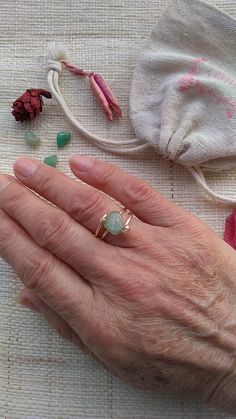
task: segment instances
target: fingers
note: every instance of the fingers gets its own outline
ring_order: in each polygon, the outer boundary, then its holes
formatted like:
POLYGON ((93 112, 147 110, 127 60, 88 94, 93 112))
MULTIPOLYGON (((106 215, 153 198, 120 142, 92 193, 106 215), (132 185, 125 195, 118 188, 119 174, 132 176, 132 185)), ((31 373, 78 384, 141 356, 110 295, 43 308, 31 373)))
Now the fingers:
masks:
MULTIPOLYGON (((60 207, 74 219, 95 234, 99 221, 104 214, 114 210, 119 211, 120 207, 106 195, 99 191, 81 182, 76 182, 64 174, 38 161, 22 157, 17 160, 14 166, 15 176, 27 186, 48 200, 60 207)), ((114 237, 110 233, 105 240, 119 246, 129 246, 137 241, 135 240, 142 235, 140 222, 133 219, 131 230, 128 235, 123 235, 114 237)))
POLYGON ((31 310, 38 312, 44 316, 47 320, 56 330, 60 335, 74 344, 84 351, 84 352, 89 353, 89 351, 80 338, 66 321, 57 313, 41 299, 31 290, 25 287, 21 292, 18 298, 19 303, 31 310))
POLYGON ((72 269, 46 250, 41 248, 30 238, 26 232, 0 209, 0 256, 11 265, 27 288, 31 289, 45 302, 64 317, 67 321, 71 321, 75 312, 75 308, 81 320, 87 321, 92 314, 92 309, 94 298, 94 293, 91 287, 77 274, 72 269))
POLYGON ((0 177, 0 187, 2 186, 0 193, 0 207, 13 219, 23 227, 39 246, 45 248, 70 265, 84 276, 90 280, 94 280, 98 271, 105 276, 105 269, 106 265, 101 263, 105 253, 107 258, 113 258, 114 247, 108 245, 107 243, 98 241, 90 232, 76 222, 63 211, 56 207, 51 205, 34 194, 13 178, 2 175, 0 177))
POLYGON ((175 205, 159 193, 146 182, 142 180, 130 175, 114 165, 100 161, 96 159, 76 155, 71 157, 70 166, 72 171, 79 179, 111 196, 120 202, 126 207, 133 211, 140 220, 153 225, 170 226, 174 224, 178 224, 183 218, 184 210, 175 205))

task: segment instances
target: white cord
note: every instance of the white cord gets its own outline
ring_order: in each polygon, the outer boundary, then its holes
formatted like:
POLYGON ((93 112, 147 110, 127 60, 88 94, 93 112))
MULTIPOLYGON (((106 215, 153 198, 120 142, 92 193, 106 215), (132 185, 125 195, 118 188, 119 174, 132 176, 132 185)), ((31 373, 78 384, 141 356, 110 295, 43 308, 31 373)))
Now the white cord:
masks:
MULTIPOLYGON (((130 140, 118 142, 101 138, 93 134, 81 125, 79 123, 67 105, 60 90, 58 80, 59 82, 59 75, 62 70, 62 62, 50 58, 48 61, 48 73, 47 77, 50 90, 53 96, 61 107, 65 115, 70 121, 77 129, 79 133, 102 149, 108 151, 120 153, 132 153, 139 152, 152 147, 149 143, 141 143, 135 138, 130 140)), ((57 52, 54 48, 54 54, 57 52)))
POLYGON ((236 199, 234 198, 230 198, 223 195, 217 193, 210 189, 206 182, 205 178, 201 170, 197 167, 187 167, 185 166, 193 176, 196 181, 196 182, 204 191, 207 195, 215 200, 220 202, 232 204, 236 204, 236 199))

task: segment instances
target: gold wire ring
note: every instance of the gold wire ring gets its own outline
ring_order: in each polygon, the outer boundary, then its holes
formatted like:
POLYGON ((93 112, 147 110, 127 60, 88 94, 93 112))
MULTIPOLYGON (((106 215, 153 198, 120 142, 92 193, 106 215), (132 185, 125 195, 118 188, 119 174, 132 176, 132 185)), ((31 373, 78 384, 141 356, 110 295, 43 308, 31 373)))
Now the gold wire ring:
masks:
POLYGON ((129 224, 133 216, 133 214, 129 209, 125 208, 124 208, 120 211, 113 211, 107 214, 104 214, 101 219, 100 218, 99 224, 95 233, 95 237, 99 238, 102 240, 105 238, 108 233, 110 233, 115 236, 115 235, 119 235, 121 233, 125 233, 129 231, 129 224), (129 217, 124 222, 122 215, 125 214, 129 217))

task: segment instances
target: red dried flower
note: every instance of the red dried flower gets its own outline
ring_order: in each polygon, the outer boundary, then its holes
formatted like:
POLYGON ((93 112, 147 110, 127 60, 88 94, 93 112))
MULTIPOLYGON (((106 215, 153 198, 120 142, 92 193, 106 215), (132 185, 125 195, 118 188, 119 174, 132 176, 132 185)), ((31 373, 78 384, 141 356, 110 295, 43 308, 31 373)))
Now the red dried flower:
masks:
POLYGON ((234 209, 232 213, 226 218, 224 235, 224 239, 230 246, 236 250, 236 209, 234 209))
POLYGON ((42 96, 47 98, 51 98, 52 96, 50 92, 46 90, 42 89, 27 89, 24 94, 14 101, 12 108, 13 108, 12 115, 15 117, 16 121, 20 121, 22 122, 30 120, 34 120, 39 114, 42 110, 43 103, 42 96))

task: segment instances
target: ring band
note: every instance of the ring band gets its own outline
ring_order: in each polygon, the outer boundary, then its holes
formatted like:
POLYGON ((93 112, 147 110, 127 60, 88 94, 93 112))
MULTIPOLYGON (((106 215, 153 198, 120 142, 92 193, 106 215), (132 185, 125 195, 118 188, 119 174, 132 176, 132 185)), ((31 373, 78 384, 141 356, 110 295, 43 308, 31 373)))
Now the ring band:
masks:
POLYGON ((102 218, 100 219, 99 224, 96 231, 95 236, 103 240, 109 232, 113 235, 118 235, 121 233, 125 233, 129 231, 129 224, 133 216, 133 214, 129 209, 125 208, 124 208, 120 211, 113 211, 107 214, 104 214, 102 218), (127 214, 127 218, 124 222, 123 216, 122 218, 123 214, 127 214))

